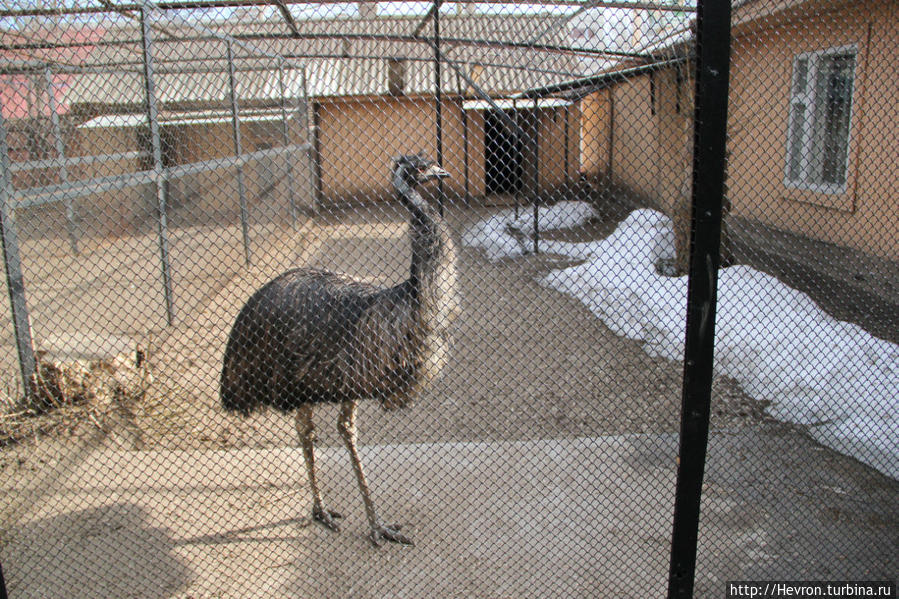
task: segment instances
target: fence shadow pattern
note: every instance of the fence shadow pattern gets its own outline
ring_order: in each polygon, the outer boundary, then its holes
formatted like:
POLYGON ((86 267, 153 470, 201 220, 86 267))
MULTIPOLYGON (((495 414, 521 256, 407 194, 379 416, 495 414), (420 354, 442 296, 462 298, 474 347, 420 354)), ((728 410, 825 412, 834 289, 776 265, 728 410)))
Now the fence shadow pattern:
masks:
POLYGON ((899 232, 894 89, 899 10, 890 2, 821 0, 594 2, 325 2, 200 0, 178 3, 0 4, 0 219, 4 265, 0 365, 0 564, 13 597, 473 597, 720 596, 736 580, 893 580, 899 527, 899 232))

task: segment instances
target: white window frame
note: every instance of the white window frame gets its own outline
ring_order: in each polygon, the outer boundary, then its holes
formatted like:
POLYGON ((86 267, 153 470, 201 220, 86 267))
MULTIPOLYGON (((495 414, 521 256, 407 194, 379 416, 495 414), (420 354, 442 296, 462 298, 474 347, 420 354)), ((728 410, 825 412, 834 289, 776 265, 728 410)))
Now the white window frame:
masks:
POLYGON ((856 104, 855 95, 858 84, 858 46, 853 44, 817 51, 800 53, 794 57, 790 85, 790 96, 784 170, 784 184, 788 187, 829 194, 842 194, 846 192, 851 177, 849 167, 852 142, 853 118, 856 104), (818 72, 822 63, 829 57, 849 54, 853 56, 853 72, 849 121, 846 143, 845 161, 843 165, 844 181, 840 184, 826 183, 814 178, 812 160, 814 155, 818 113, 817 106, 817 84, 818 72), (795 179, 791 178, 792 158, 796 143, 799 147, 799 176, 795 179), (798 89, 800 72, 799 66, 802 61, 806 62, 805 83, 803 89, 798 89), (796 106, 804 106, 804 117, 801 123, 796 121, 796 106))

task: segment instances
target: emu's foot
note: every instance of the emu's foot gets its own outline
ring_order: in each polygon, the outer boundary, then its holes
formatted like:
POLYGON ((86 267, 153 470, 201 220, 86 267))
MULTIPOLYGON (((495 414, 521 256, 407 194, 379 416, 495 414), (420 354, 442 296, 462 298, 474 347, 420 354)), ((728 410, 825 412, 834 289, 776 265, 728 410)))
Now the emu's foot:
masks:
POLYGON ((319 508, 317 509, 313 509, 312 517, 314 521, 320 523, 325 527, 332 531, 338 532, 340 528, 336 520, 342 518, 342 514, 334 511, 319 508))
POLYGON ((380 546, 382 540, 385 540, 406 545, 414 545, 413 541, 408 537, 399 532, 401 525, 384 525, 380 524, 372 528, 370 537, 373 543, 376 547, 380 546))

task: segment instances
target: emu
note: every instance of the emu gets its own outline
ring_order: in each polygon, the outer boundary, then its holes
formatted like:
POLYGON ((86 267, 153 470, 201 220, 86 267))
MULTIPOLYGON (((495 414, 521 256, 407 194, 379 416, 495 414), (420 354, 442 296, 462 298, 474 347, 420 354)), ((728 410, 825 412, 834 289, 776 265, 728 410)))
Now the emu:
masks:
POLYGON ((239 312, 228 339, 223 362, 220 393, 223 409, 246 416, 265 405, 285 413, 294 412, 296 429, 302 446, 312 497, 312 519, 335 532, 342 514, 324 508, 317 480, 314 451, 313 407, 322 403, 340 403, 337 429, 349 452, 369 523, 371 541, 377 546, 384 540, 412 545, 411 539, 400 532, 400 525, 383 525, 377 516, 357 449, 356 407, 361 399, 377 399, 386 410, 406 406, 421 388, 436 376, 447 361, 450 326, 458 311, 455 250, 448 226, 439 211, 416 190, 419 184, 449 176, 445 170, 420 154, 395 158, 392 179, 398 198, 410 213, 411 264, 408 278, 394 287, 378 287, 341 275, 317 269, 299 268, 284 273, 257 290, 239 312))

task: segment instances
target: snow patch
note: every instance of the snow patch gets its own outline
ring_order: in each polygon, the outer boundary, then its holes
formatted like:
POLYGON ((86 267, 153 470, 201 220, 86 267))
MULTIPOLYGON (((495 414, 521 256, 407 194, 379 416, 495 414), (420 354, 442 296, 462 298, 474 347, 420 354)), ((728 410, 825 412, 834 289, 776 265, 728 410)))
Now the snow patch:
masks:
MULTIPOLYGON (((899 346, 871 335, 855 324, 838 321, 820 309, 808 295, 787 286, 774 277, 741 264, 719 270, 714 367, 717 375, 731 376, 754 399, 771 401, 767 412, 781 420, 806 426, 817 441, 868 464, 894 478, 899 478, 899 346)), ((675 257, 672 221, 660 212, 644 209, 632 212, 606 239, 584 243, 541 242, 542 250, 584 260, 581 264, 552 272, 539 282, 581 301, 612 330, 622 336, 642 342, 647 354, 682 361, 686 311, 687 277, 660 276, 656 266, 675 257)), ((469 229, 462 238, 466 245, 482 248, 490 261, 522 255, 527 250, 505 226, 513 219, 510 211, 498 214, 469 229)), ((540 211, 541 229, 576 226, 594 214, 591 207, 581 202, 564 202, 540 211)), ((533 232, 527 215, 512 224, 529 237, 533 232)))
MULTIPOLYGON (((464 245, 482 249, 488 259, 492 261, 519 256, 530 252, 532 246, 530 241, 534 232, 532 208, 523 208, 516 219, 513 209, 501 211, 474 226, 464 233, 462 239, 464 245)), ((538 223, 541 231, 569 228, 581 225, 597 215, 593 207, 586 202, 572 201, 564 201, 550 206, 542 206, 538 208, 538 223)), ((547 252, 567 255, 571 252, 577 253, 577 244, 561 242, 541 241, 541 247, 547 252)))

